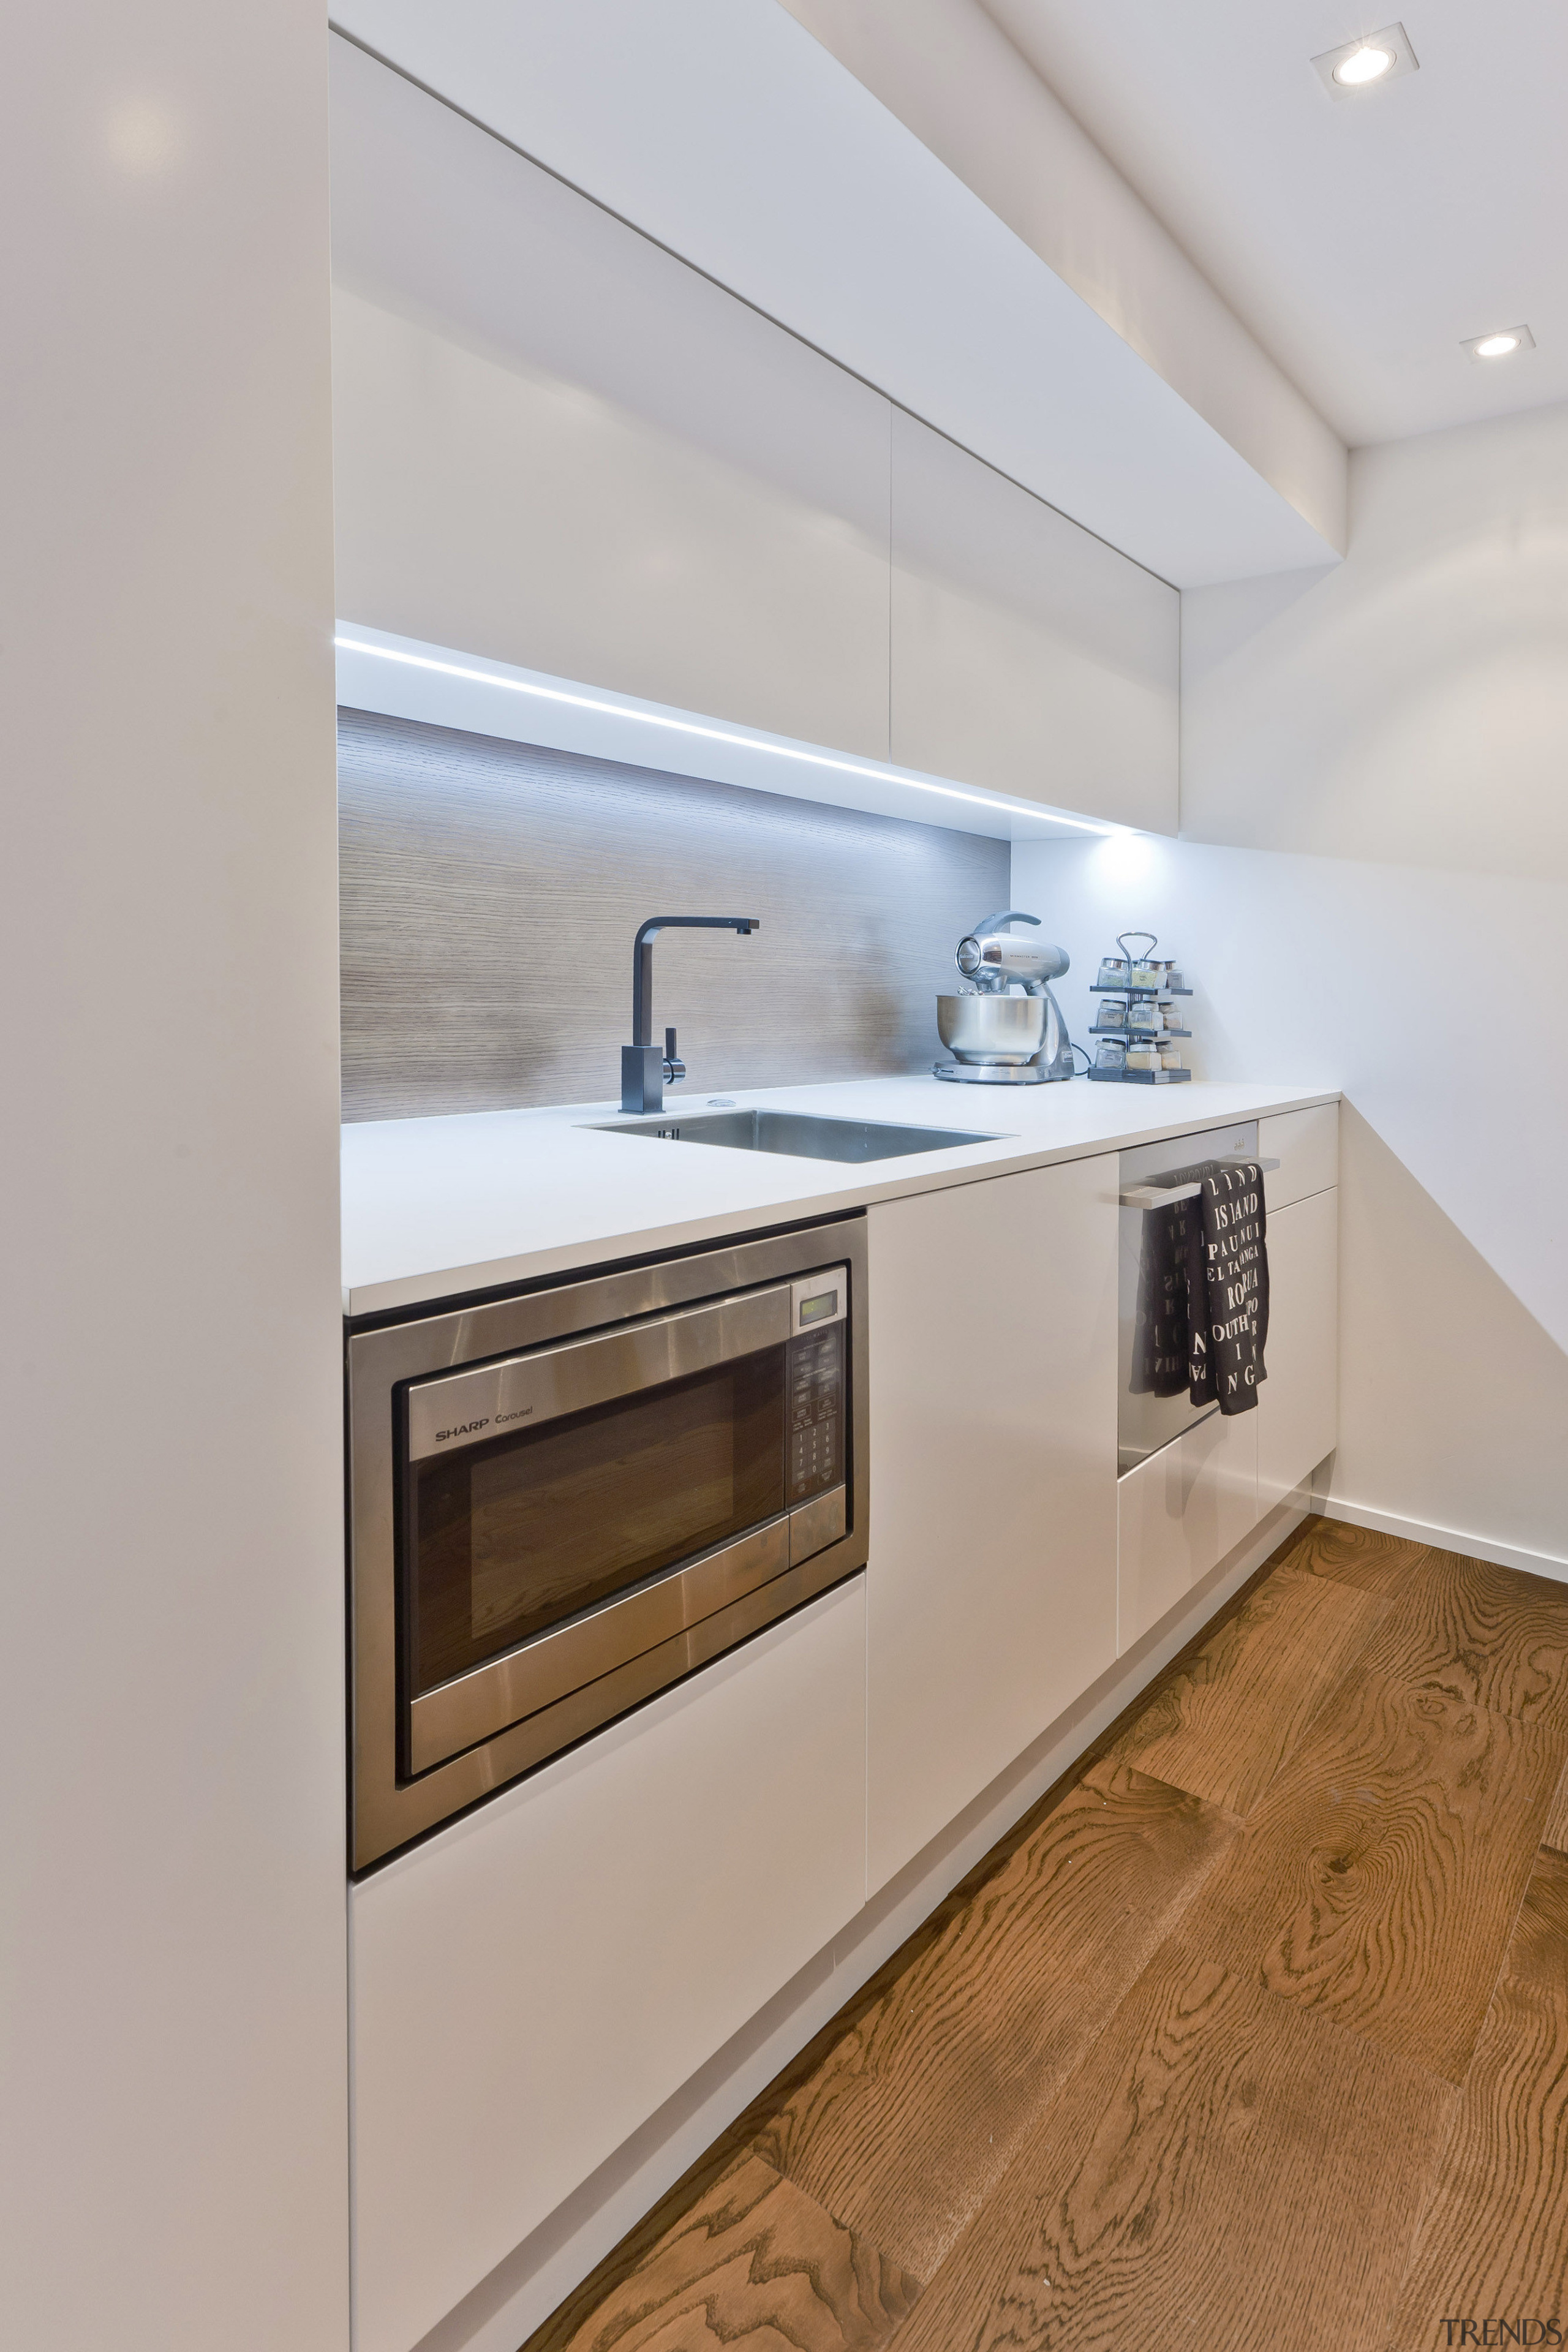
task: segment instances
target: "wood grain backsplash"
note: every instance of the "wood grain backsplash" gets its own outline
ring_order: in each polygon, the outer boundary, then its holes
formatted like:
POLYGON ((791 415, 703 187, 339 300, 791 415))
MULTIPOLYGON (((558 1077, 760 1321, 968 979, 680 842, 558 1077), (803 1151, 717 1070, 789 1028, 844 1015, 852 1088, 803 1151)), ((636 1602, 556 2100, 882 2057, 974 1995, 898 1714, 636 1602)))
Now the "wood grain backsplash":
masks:
POLYGON ((654 1028, 674 1023, 690 1075, 678 1098, 695 1105, 719 1090, 921 1070, 938 1055, 933 996, 954 986, 953 947, 984 914, 1006 905, 1011 856, 1005 842, 352 710, 340 711, 342 939, 342 1117, 351 1121, 609 1099, 619 1092, 619 1046, 630 1040, 631 947, 637 925, 654 912, 757 915, 755 935, 666 932, 655 947, 654 1028))

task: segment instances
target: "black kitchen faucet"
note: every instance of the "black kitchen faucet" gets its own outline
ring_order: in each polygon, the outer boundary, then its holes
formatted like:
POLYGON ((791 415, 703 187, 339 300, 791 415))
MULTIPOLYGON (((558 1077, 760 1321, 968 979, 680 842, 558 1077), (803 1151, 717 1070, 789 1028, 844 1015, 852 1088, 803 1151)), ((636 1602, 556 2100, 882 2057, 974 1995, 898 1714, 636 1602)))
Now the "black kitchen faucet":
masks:
POLYGON ((665 928, 729 929, 743 936, 760 928, 759 918, 674 916, 647 919, 637 930, 633 954, 633 1044, 622 1048, 621 1112, 652 1114, 663 1109, 663 1087, 685 1077, 686 1067, 677 1055, 677 1030, 667 1026, 663 1053, 652 1043, 652 940, 665 928))

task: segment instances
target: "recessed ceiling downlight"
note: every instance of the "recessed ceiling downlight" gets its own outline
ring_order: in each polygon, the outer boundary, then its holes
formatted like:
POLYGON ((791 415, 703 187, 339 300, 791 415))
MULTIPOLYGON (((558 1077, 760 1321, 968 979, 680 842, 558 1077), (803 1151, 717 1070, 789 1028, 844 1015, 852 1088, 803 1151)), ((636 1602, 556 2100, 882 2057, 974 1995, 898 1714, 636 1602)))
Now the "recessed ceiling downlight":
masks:
POLYGON ((1356 49, 1333 69, 1333 79, 1337 83, 1352 87, 1361 87, 1381 79, 1391 69, 1395 61, 1394 52, 1367 45, 1356 49))
POLYGON ((1339 101, 1352 100, 1361 94, 1418 69, 1418 63, 1404 26, 1397 24, 1359 37, 1310 60, 1330 97, 1339 101))
POLYGON ((1461 347, 1478 362, 1495 362, 1522 351, 1534 348, 1534 338, 1528 325, 1519 325, 1511 328, 1494 330, 1483 335, 1464 341, 1461 347))

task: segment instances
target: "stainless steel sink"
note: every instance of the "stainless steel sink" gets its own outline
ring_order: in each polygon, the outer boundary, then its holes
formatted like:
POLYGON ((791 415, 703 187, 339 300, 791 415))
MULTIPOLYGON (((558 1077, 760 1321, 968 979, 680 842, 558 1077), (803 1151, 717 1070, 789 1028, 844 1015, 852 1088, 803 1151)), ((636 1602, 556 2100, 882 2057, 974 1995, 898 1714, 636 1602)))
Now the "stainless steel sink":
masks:
POLYGON ((668 1112, 646 1118, 627 1117, 595 1124, 596 1131, 843 1162, 864 1163, 918 1153, 954 1149, 999 1139, 995 1134, 839 1118, 752 1108, 690 1115, 668 1112))

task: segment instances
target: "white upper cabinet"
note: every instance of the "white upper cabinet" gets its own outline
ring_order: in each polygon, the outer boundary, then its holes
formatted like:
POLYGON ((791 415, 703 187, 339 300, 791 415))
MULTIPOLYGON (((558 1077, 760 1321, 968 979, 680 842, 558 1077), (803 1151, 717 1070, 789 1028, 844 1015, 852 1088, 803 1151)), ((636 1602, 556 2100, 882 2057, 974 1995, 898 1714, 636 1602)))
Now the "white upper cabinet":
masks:
POLYGON ((574 191, 346 43, 332 41, 335 478, 339 613, 344 619, 882 760, 888 756, 889 404, 880 395, 574 191))
POLYGON ((1165 832, 1176 828, 1179 597, 1174 590, 521 155, 350 45, 332 41, 335 504, 339 612, 342 619, 1046 804, 1165 832))
POLYGON ((901 765, 1152 830, 1176 831, 1180 602, 1177 591, 901 410, 892 415, 891 758, 901 765))

